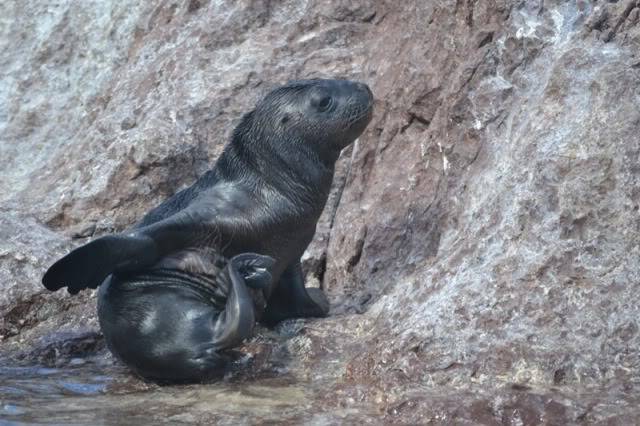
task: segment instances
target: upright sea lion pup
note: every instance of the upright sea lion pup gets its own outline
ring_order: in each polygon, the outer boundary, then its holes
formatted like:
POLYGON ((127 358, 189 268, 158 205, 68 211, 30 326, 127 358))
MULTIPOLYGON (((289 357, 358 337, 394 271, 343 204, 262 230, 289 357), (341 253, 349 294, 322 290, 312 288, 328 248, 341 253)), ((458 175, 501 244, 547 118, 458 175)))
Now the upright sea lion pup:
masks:
POLYGON ((72 295, 85 288, 96 288, 104 282, 99 294, 99 316, 102 328, 111 350, 141 374, 161 379, 191 380, 208 376, 219 370, 221 364, 218 351, 235 345, 250 334, 256 318, 270 325, 287 318, 326 316, 329 310, 327 298, 319 288, 305 288, 299 259, 313 237, 318 219, 326 203, 339 153, 363 132, 372 117, 373 95, 365 84, 344 80, 308 80, 293 82, 272 91, 250 112, 244 116, 214 167, 191 186, 171 197, 150 212, 134 227, 125 233, 104 236, 76 249, 50 267, 43 277, 43 285, 52 292, 65 286, 72 295))

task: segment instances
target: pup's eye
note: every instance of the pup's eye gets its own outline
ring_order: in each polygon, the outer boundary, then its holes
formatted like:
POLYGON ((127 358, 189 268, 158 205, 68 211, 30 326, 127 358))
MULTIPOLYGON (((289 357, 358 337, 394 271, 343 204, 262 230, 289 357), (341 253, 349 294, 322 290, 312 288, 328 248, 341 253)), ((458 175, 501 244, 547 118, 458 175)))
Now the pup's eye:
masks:
POLYGON ((329 96, 325 96, 318 101, 317 106, 320 111, 324 111, 328 109, 331 104, 331 97, 329 96))

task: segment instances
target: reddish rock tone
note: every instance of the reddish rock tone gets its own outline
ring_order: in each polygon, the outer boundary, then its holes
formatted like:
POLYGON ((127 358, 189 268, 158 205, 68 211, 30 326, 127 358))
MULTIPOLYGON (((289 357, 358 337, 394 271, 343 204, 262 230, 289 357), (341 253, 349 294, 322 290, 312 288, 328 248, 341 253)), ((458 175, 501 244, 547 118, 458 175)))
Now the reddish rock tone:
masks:
MULTIPOLYGON (((640 1, 356 1, 298 2, 193 0, 186 2, 25 3, 9 0, 0 27, 0 212, 0 339, 4 348, 24 348, 60 330, 80 333, 96 329, 93 300, 43 293, 37 281, 47 265, 74 244, 129 225, 166 196, 191 183, 212 164, 241 114, 272 86, 296 78, 339 76, 368 82, 377 98, 375 117, 365 134, 341 158, 332 196, 305 260, 309 281, 320 282, 332 299, 334 318, 304 322, 288 341, 273 347, 286 347, 308 379, 321 369, 332 378, 310 396, 314 422, 381 420, 389 423, 550 424, 605 422, 628 424, 639 416, 640 374, 640 1), (359 419, 349 408, 369 406, 359 419), (339 406, 335 419, 320 413, 339 406)), ((291 412, 281 419, 307 420, 291 412)))

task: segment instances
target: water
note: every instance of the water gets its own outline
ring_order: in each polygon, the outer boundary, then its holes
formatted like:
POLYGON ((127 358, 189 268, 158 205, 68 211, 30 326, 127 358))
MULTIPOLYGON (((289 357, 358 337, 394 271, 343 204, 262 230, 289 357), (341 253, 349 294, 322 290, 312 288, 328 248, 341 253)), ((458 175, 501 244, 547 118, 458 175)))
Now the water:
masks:
MULTIPOLYGON (((364 419, 371 422, 377 414, 373 407, 365 404, 340 407, 331 390, 343 372, 344 363, 340 361, 338 355, 328 355, 319 368, 318 360, 308 356, 315 346, 310 338, 313 331, 300 332, 305 322, 288 322, 276 331, 260 328, 257 336, 235 353, 232 367, 222 380, 206 384, 162 386, 139 379, 123 366, 112 359, 104 348, 90 354, 72 351, 69 358, 60 357, 62 351, 58 350, 55 357, 45 356, 23 359, 20 365, 0 360, 0 425, 40 425, 205 424, 233 425, 244 424, 306 424, 329 425, 364 419), (39 359, 56 368, 48 368, 37 365, 39 359)), ((88 338, 77 338, 78 342, 85 342, 88 338)), ((75 346, 87 347, 96 345, 80 344, 75 346)), ((325 338, 316 340, 324 344, 325 338)))
MULTIPOLYGON (((262 370, 258 376, 242 371, 230 374, 221 381, 209 384, 177 386, 161 386, 145 382, 131 375, 125 368, 112 363, 87 361, 58 368, 0 366, 0 426, 34 425, 114 425, 131 424, 176 425, 209 424, 223 425, 268 424, 288 425, 399 424, 560 424, 594 423, 623 425, 636 423, 640 401, 636 392, 617 386, 575 392, 567 388, 538 389, 515 385, 494 387, 476 386, 471 390, 422 385, 404 389, 388 402, 372 403, 370 386, 355 385, 345 392, 328 373, 327 365, 295 374, 262 370)), ((394 391, 379 395, 384 399, 394 391)))
POLYGON ((291 382, 290 377, 263 378, 250 383, 240 380, 228 379, 212 384, 180 386, 160 386, 144 382, 130 375, 124 368, 97 366, 90 363, 57 369, 33 367, 0 367, 0 424, 13 425, 39 424, 54 425, 79 425, 154 424, 190 424, 197 422, 224 424, 234 424, 277 421, 300 418, 312 405, 308 398, 308 384, 291 382))

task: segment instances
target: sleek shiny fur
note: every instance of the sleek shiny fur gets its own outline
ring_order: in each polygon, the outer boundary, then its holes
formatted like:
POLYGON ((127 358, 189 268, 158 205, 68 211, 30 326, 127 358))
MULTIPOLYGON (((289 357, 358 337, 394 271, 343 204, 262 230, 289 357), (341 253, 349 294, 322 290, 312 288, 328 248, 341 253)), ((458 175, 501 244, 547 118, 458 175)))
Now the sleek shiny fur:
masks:
POLYGON ((247 334, 248 328, 237 324, 250 315, 270 325, 290 317, 326 316, 330 305, 321 289, 305 288, 299 259, 313 237, 317 221, 326 203, 334 173, 334 165, 341 151, 361 134, 371 119, 374 96, 365 84, 342 80, 308 80, 293 82, 272 91, 249 113, 244 116, 214 167, 190 187, 176 194, 148 213, 137 226, 126 232, 99 238, 73 251, 50 267, 42 279, 45 287, 53 291, 66 287, 72 295, 85 288, 96 288, 105 281, 99 300, 99 314, 103 330, 113 351, 143 375, 174 380, 193 380, 219 370, 218 350, 238 344, 247 334), (153 323, 151 313, 160 306, 171 313, 155 326, 172 330, 167 337, 159 331, 146 340, 150 346, 168 345, 169 351, 144 352, 141 344, 133 344, 124 336, 130 332, 142 339, 144 323, 153 323), (234 291, 241 293, 247 287, 262 287, 253 291, 252 304, 244 303, 234 311, 229 304, 234 291), (217 277, 229 277, 229 292, 217 299, 207 296, 206 285, 220 289, 225 287, 217 277), (193 312, 193 323, 180 323, 190 331, 170 328, 182 311, 193 312), (219 254, 230 260, 225 268, 215 268, 213 258, 219 254), (193 352, 177 358, 167 354, 188 348, 193 352), (232 336, 223 338, 214 331, 215 327, 229 332, 232 336), (185 360, 201 359, 204 367, 195 367, 185 360), (174 366, 174 373, 166 372, 168 366, 174 366), (214 327, 208 324, 206 318, 217 323, 214 327), (176 290, 181 282, 187 289, 176 290), (263 255, 241 255, 250 252, 263 255), (152 373, 146 369, 152 363, 152 373))
POLYGON ((123 275, 118 273, 110 275, 100 287, 98 302, 98 314, 101 327, 110 350, 141 376, 157 380, 186 382, 210 380, 222 374, 227 363, 222 351, 238 345, 246 338, 251 337, 255 321, 255 310, 264 308, 264 300, 258 293, 269 286, 272 280, 268 270, 275 261, 269 257, 252 254, 241 254, 228 261, 209 249, 192 249, 181 251, 163 259, 151 268, 123 275))

